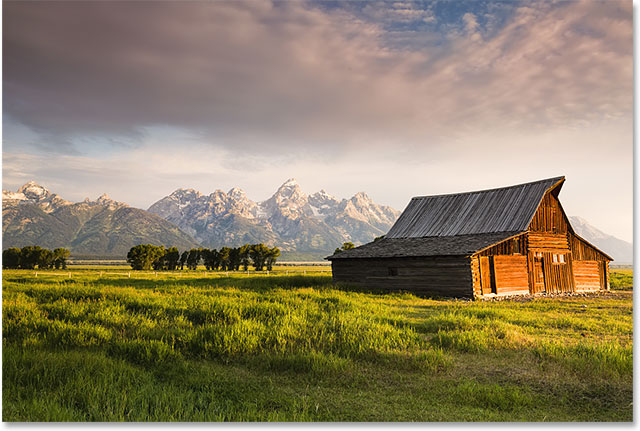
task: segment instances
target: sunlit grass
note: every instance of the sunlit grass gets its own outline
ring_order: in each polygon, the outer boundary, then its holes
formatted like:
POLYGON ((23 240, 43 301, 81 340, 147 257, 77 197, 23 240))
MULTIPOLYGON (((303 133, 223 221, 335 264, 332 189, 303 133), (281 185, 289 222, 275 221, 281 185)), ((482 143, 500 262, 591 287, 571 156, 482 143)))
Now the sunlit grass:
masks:
POLYGON ((148 273, 116 274, 122 270, 98 272, 72 270, 72 277, 34 275, 34 271, 5 271, 3 277, 3 420, 154 420, 268 420, 373 421, 390 420, 559 420, 632 420, 632 297, 624 292, 588 297, 538 298, 525 302, 479 302, 425 299, 408 294, 371 294, 332 284, 328 274, 296 274, 196 273, 173 275, 148 273))

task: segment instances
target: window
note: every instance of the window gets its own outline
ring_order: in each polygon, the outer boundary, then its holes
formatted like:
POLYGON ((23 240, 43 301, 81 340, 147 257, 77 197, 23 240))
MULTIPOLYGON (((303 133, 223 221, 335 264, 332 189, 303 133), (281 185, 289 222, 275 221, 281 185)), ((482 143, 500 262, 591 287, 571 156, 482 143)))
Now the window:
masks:
POLYGON ((394 267, 389 267, 388 270, 388 275, 391 276, 397 276, 398 274, 398 269, 394 267))
POLYGON ((553 263, 565 263, 565 258, 564 254, 554 254, 553 253, 552 258, 553 263))

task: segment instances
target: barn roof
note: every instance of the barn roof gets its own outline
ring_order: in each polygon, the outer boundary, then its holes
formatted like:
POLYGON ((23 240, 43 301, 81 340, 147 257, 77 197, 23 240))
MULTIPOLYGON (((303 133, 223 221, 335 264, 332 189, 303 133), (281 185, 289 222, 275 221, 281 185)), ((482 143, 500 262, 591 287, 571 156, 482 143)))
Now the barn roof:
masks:
POLYGON ((561 176, 523 184, 487 190, 462 193, 431 196, 414 197, 387 234, 385 238, 356 248, 335 254, 327 259, 369 258, 386 257, 417 257, 451 255, 469 255, 526 231, 546 192, 553 189, 558 192, 565 178, 561 176))
POLYGON ((502 232, 498 233, 490 233, 441 237, 407 238, 384 238, 353 249, 342 251, 329 257, 328 260, 340 259, 363 258, 421 257, 432 256, 463 255, 470 255, 494 244, 519 234, 521 232, 502 232))
POLYGON ((557 187, 564 181, 564 177, 555 177, 547 179, 508 187, 480 191, 432 196, 414 197, 388 233, 385 238, 411 238, 449 236, 504 232, 521 232, 527 229, 544 195, 549 189, 557 187))

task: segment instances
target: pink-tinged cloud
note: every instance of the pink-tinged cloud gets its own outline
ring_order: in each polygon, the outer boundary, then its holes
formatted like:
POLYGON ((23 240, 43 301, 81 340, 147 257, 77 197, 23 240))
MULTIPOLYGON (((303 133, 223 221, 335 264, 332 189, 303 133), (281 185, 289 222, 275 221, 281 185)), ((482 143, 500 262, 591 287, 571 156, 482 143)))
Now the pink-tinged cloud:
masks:
MULTIPOLYGON (((632 11, 630 2, 536 2, 517 8, 502 28, 483 34, 473 13, 464 14, 464 25, 449 30, 446 46, 408 46, 404 49, 389 44, 390 34, 381 24, 340 10, 322 10, 308 2, 239 2, 9 2, 4 4, 4 114, 56 142, 91 135, 138 137, 149 126, 170 126, 185 129, 204 140, 225 148, 287 150, 322 146, 328 152, 340 153, 344 149, 400 144, 405 148, 434 150, 485 131, 530 133, 557 128, 577 127, 629 116, 632 111, 632 11)), ((435 19, 429 11, 419 11, 400 3, 393 8, 398 18, 419 16, 427 22, 435 19)))

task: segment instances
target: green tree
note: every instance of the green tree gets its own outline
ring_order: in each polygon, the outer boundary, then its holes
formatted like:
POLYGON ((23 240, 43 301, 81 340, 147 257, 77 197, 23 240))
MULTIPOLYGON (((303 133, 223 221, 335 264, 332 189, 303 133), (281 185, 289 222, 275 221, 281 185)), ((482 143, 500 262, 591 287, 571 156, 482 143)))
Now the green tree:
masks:
POLYGON ((231 269, 230 254, 231 256, 231 248, 227 247, 222 247, 219 252, 219 259, 220 269, 224 271, 231 269))
POLYGON ((355 245, 351 242, 346 242, 340 247, 335 249, 334 254, 340 253, 340 252, 351 249, 355 248, 355 245))
POLYGON ((191 270, 196 270, 200 260, 201 256, 201 251, 198 249, 191 249, 189 252, 187 259, 187 268, 191 270))
POLYGON ((57 248, 53 250, 54 259, 53 264, 56 269, 66 269, 67 265, 67 260, 70 255, 70 251, 65 248, 57 248))
POLYGON ((47 249, 41 249, 38 258, 38 269, 49 269, 53 267, 54 261, 54 254, 51 250, 47 249))
POLYGON ((20 267, 24 269, 34 269, 39 262, 40 258, 40 254, 42 253, 42 248, 38 246, 26 246, 21 249, 20 267))
POLYGON ((254 266, 257 271, 261 271, 264 269, 265 263, 267 257, 270 252, 270 249, 262 243, 258 244, 253 244, 250 248, 249 254, 250 256, 254 266))
POLYGON ((153 263, 163 256, 165 253, 164 247, 160 247, 150 244, 141 244, 131 248, 127 255, 127 261, 134 270, 150 270, 153 263))
POLYGON ((21 250, 18 248, 9 248, 4 250, 2 256, 2 263, 4 269, 16 269, 20 268, 21 258, 21 250))
POLYGON ((165 256, 166 266, 167 269, 173 271, 177 269, 180 259, 180 253, 176 247, 170 247, 166 252, 165 256))
POLYGON ((269 251, 266 258, 266 262, 267 270, 271 271, 273 266, 280 255, 281 253, 278 247, 274 247, 270 249, 269 250, 269 251))
POLYGON ((163 245, 162 248, 162 254, 157 257, 152 264, 152 268, 157 271, 161 270, 166 269, 167 265, 166 259, 166 255, 167 253, 163 245))
POLYGON ((232 248, 229 255, 230 269, 235 271, 239 270, 240 264, 241 266, 241 261, 240 248, 232 248))
POLYGON ((188 259, 189 253, 189 251, 184 251, 181 256, 180 259, 180 270, 183 270, 186 263, 188 259))
POLYGON ((250 263, 250 258, 249 254, 251 246, 249 244, 245 244, 239 248, 240 262, 243 267, 244 270, 247 271, 250 263))

